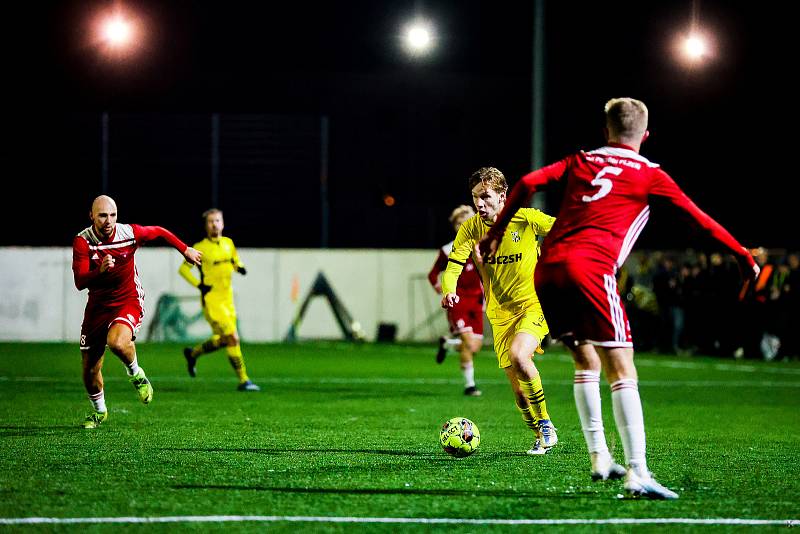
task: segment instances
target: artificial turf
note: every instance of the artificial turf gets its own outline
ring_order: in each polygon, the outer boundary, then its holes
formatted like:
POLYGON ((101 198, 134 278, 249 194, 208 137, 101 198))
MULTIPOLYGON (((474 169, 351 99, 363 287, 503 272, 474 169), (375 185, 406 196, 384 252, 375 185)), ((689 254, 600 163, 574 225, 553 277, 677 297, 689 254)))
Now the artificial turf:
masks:
MULTIPOLYGON (((649 465, 660 482, 680 493, 680 500, 665 502, 623 499, 621 482, 591 483, 589 463, 572 396, 572 366, 564 349, 554 348, 537 358, 551 414, 561 441, 551 454, 532 458, 524 453, 533 440, 515 408, 509 387, 490 350, 484 350, 476 359, 476 375, 483 397, 464 397, 456 355, 436 366, 433 346, 315 342, 311 343, 243 345, 250 377, 263 388, 261 392, 240 392, 223 352, 200 358, 197 379, 189 377, 178 345, 139 344, 139 359, 156 389, 152 405, 140 405, 117 358, 107 354, 104 373, 109 419, 95 431, 78 427, 90 407, 80 379, 80 355, 75 345, 0 343, 0 518, 231 515, 517 519, 680 518, 790 519, 800 517, 800 364, 637 355, 647 432, 649 465), (466 459, 455 459, 442 452, 437 440, 440 424, 454 416, 470 417, 481 429, 480 450, 466 459)), ((618 460, 624 456, 613 423, 608 385, 602 389, 607 437, 618 460)), ((270 530, 347 530, 349 525, 272 522, 270 530)), ((203 529, 240 530, 265 529, 265 524, 203 524, 203 529)), ((403 530, 454 529, 454 525, 404 525, 403 530)), ((173 525, 147 525, 148 531, 198 528, 180 523, 173 525)), ((84 530, 104 527, 61 525, 58 529, 84 530)), ((396 530, 398 525, 369 525, 370 529, 396 530)))

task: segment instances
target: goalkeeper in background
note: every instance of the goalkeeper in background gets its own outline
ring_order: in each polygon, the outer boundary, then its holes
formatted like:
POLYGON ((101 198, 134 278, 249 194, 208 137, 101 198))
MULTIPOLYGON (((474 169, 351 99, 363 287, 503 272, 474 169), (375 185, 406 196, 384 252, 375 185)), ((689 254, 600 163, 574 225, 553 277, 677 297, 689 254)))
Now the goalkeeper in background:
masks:
POLYGON ((233 270, 245 276, 246 270, 239 257, 232 239, 222 236, 224 225, 222 210, 212 208, 203 213, 207 237, 193 246, 203 252, 203 261, 199 267, 200 279, 195 278, 192 272, 192 264, 186 262, 181 265, 179 274, 200 291, 203 313, 213 332, 211 338, 192 348, 187 346, 184 350, 189 376, 196 377, 196 361, 200 356, 225 347, 229 361, 239 380, 238 391, 257 391, 261 389, 248 378, 243 358, 237 328, 237 318, 234 306, 231 280, 233 270))

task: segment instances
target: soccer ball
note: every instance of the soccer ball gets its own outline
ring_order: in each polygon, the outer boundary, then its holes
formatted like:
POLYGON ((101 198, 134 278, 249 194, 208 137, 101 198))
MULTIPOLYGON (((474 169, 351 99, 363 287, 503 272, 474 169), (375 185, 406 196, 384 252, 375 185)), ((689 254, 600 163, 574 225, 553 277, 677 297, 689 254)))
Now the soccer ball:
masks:
POLYGON ((480 443, 480 433, 477 425, 467 418, 461 417, 455 417, 445 422, 440 432, 440 442, 445 452, 453 456, 460 458, 468 456, 475 452, 478 448, 480 443))

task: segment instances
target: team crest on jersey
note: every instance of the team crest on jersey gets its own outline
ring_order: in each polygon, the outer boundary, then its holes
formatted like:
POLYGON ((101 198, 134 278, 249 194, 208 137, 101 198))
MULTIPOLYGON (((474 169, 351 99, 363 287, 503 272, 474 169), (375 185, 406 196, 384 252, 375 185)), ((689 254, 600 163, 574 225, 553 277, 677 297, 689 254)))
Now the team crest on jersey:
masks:
POLYGON ((512 241, 515 242, 515 243, 520 241, 520 239, 521 239, 518 231, 512 231, 511 234, 512 241))

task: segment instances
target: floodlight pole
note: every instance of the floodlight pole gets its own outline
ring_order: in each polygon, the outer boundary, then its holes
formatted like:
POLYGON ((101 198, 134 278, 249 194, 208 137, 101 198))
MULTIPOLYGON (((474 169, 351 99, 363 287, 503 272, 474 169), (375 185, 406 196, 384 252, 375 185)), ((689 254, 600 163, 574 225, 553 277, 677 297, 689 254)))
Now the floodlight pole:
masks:
MULTIPOLYGON (((531 148, 531 170, 539 169, 544 166, 545 126, 545 76, 544 53, 545 14, 544 12, 545 0, 535 0, 534 5, 533 36, 532 50, 533 54, 532 69, 531 148)), ((534 194, 531 200, 531 205, 537 209, 545 210, 546 198, 544 192, 534 194)))
POLYGON ((101 115, 101 194, 108 194, 109 178, 109 157, 108 153, 109 137, 109 117, 108 112, 103 112, 101 115))
POLYGON ((329 245, 329 213, 328 190, 328 159, 329 137, 329 120, 327 116, 322 116, 320 122, 320 195, 321 225, 320 248, 327 248, 329 245))
POLYGON ((213 113, 211 116, 211 178, 211 208, 219 208, 219 152, 220 130, 220 118, 219 113, 213 113))

